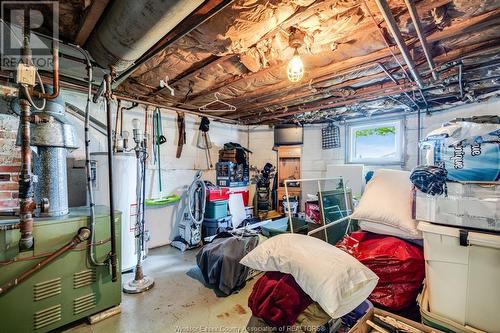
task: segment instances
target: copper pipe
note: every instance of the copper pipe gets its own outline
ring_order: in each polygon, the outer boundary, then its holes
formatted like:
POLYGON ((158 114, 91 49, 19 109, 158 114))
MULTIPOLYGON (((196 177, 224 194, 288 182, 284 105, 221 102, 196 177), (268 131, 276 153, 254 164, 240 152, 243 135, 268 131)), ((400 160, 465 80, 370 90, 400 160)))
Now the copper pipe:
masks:
MULTIPOLYGON (((0 261, 0 266, 5 266, 18 262, 30 261, 38 259, 40 259, 48 257, 54 253, 55 252, 44 252, 46 253, 42 253, 35 255, 27 257, 14 258, 9 260, 4 261, 0 261)), ((97 246, 109 243, 111 240, 111 238, 101 240, 92 242, 93 243, 84 244, 84 246, 77 246, 70 250, 75 251, 85 251, 89 248, 93 246, 97 246)))
POLYGON ((90 229, 83 227, 78 230, 77 234, 73 237, 71 241, 59 249, 54 252, 49 256, 42 260, 31 268, 25 271, 13 279, 12 279, 0 287, 0 295, 4 294, 27 279, 34 274, 52 262, 66 252, 76 247, 76 246, 89 238, 91 234, 90 229))
POLYGON ((34 200, 33 178, 32 171, 32 156, 30 144, 30 130, 31 110, 29 101, 23 98, 19 101, 21 111, 20 118, 21 144, 21 169, 19 179, 20 227, 21 237, 19 243, 19 247, 20 251, 25 251, 31 249, 33 246, 33 212, 36 207, 34 200))
POLYGON ((53 92, 52 94, 42 93, 34 91, 34 96, 40 99, 46 99, 51 100, 57 98, 59 94, 60 85, 59 82, 59 46, 58 42, 55 38, 53 41, 53 78, 52 76, 53 82, 52 81, 53 88, 53 92))

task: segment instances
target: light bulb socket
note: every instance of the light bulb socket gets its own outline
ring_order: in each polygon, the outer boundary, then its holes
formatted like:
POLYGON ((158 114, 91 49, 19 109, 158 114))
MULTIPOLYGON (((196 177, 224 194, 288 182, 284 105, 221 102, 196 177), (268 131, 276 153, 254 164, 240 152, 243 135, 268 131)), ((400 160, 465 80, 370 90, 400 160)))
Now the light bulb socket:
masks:
POLYGON ((289 37, 289 46, 296 49, 300 48, 304 43, 305 36, 305 32, 302 31, 296 28, 291 28, 291 29, 289 37))

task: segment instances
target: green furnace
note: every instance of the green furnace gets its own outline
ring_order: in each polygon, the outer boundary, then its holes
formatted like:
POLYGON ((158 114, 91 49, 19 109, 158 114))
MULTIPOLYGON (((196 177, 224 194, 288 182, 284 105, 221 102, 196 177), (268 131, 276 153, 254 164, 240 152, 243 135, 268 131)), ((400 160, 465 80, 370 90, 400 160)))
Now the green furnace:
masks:
MULTIPOLYGON (((121 274, 116 282, 112 281, 110 266, 92 266, 88 259, 88 248, 89 242, 85 241, 77 245, 9 291, 0 295, 0 331, 5 333, 46 332, 118 305, 121 301, 121 274)), ((33 250, 19 253, 19 245, 20 233, 18 229, 6 230, 5 226, 16 223, 20 220, 0 218, 0 286, 15 278, 35 265, 47 255, 67 244, 76 234, 80 228, 89 226, 88 207, 70 208, 70 213, 61 217, 39 218, 35 219, 33 235, 35 241, 33 250)), ((96 224, 94 237, 96 258, 100 261, 104 261, 111 249, 110 236, 109 209, 103 206, 96 206, 96 224)), ((117 258, 120 263, 121 215, 118 211, 115 218, 117 258)))

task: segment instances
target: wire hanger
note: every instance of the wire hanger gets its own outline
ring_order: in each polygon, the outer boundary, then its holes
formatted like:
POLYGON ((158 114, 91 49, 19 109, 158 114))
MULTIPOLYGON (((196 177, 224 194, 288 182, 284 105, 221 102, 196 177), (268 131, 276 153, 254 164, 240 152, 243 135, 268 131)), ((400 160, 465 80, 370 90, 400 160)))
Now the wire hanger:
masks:
POLYGON ((237 108, 233 105, 223 101, 219 99, 220 95, 220 93, 216 92, 214 94, 215 100, 212 101, 204 105, 199 107, 199 111, 218 112, 229 112, 236 111, 237 108), (224 106, 224 108, 217 108, 213 109, 207 107, 211 105, 218 103, 224 106))
POLYGON ((163 88, 167 88, 170 92, 171 96, 174 96, 174 89, 170 86, 168 85, 168 81, 169 79, 168 74, 165 78, 165 80, 160 80, 160 87, 163 88))

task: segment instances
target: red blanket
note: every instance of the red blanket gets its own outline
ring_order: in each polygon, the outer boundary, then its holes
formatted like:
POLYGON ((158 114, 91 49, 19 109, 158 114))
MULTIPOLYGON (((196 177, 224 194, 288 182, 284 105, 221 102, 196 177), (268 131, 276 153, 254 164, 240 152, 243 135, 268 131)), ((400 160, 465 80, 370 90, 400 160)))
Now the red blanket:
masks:
POLYGON ((253 315, 262 319, 269 325, 273 327, 279 327, 293 325, 296 321, 299 315, 312 303, 312 299, 302 290, 291 275, 278 272, 266 272, 255 284, 249 298, 248 303, 253 315))

